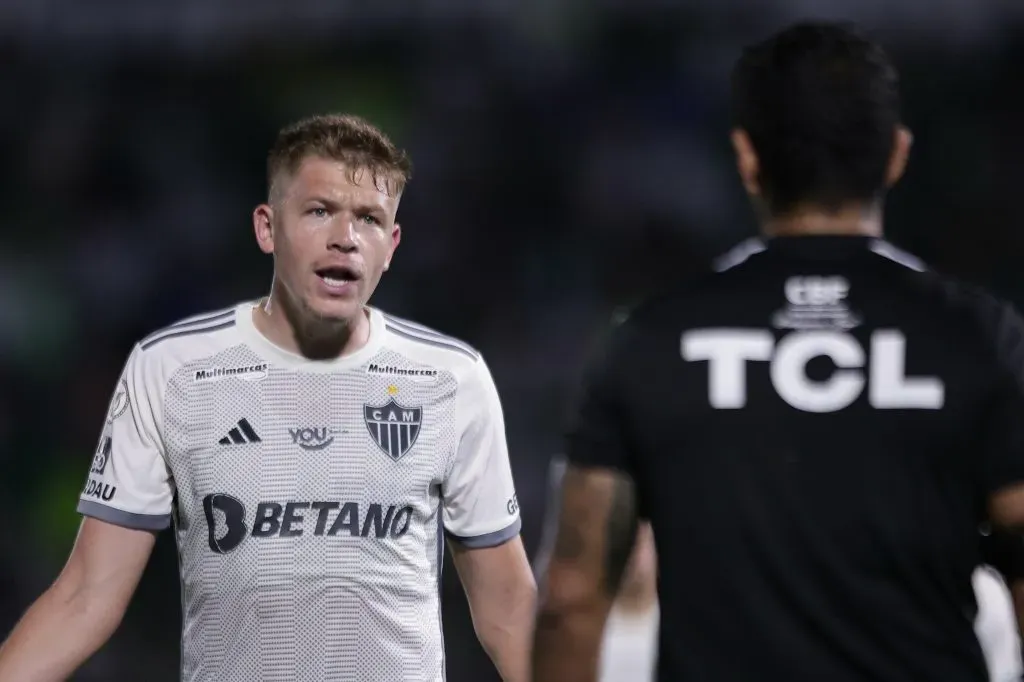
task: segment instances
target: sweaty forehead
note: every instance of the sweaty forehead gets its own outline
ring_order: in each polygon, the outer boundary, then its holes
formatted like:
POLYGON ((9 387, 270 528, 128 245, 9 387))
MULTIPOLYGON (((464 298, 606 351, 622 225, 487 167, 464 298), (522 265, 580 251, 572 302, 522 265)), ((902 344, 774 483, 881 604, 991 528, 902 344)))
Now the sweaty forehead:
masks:
POLYGON ((397 198, 388 194, 387 177, 376 177, 370 169, 363 167, 352 167, 343 162, 317 157, 312 157, 304 160, 290 177, 281 178, 285 198, 301 201, 312 198, 321 198, 344 203, 373 204, 387 209, 397 202, 397 198))

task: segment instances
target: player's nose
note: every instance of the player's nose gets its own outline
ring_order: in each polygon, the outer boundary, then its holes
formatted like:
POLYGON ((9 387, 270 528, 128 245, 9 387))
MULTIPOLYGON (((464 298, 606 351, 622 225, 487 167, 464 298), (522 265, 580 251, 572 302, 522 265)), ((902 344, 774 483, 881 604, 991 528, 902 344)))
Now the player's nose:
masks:
POLYGON ((357 233, 353 216, 343 215, 338 218, 334 223, 329 233, 328 242, 328 249, 347 253, 358 250, 358 244, 357 233))

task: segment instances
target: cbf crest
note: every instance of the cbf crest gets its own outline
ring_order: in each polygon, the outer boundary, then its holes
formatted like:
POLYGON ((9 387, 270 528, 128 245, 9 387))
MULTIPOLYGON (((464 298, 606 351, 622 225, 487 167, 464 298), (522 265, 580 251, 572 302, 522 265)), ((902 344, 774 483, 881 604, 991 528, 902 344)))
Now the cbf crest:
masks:
MULTIPOLYGON (((408 453, 417 441, 422 426, 422 407, 408 407, 401 405, 391 396, 387 403, 378 406, 364 405, 364 420, 371 437, 380 449, 391 458, 396 461, 408 453)), ((394 386, 388 388, 389 395, 393 396, 398 391, 394 386)))

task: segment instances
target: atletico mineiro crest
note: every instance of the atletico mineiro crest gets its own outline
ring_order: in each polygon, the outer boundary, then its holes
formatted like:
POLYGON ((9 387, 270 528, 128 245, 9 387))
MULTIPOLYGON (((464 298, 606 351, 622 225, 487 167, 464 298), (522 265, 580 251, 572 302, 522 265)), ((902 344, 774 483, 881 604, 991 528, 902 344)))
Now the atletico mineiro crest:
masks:
POLYGON ((400 405, 392 398, 386 404, 379 406, 364 405, 364 420, 371 438, 383 452, 396 461, 408 453, 417 440, 421 427, 422 407, 405 407, 400 405))

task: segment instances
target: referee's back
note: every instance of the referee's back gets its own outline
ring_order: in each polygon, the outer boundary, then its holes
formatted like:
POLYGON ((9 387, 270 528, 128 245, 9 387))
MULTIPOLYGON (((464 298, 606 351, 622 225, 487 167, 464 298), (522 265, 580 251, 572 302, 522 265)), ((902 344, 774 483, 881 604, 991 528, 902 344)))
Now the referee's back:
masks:
POLYGON ((739 175, 759 214, 764 239, 747 242, 718 262, 717 273, 641 305, 614 331, 607 352, 589 368, 568 440, 557 536, 546 566, 533 653, 534 682, 584 682, 596 667, 601 631, 621 576, 638 516, 651 520, 659 557, 660 638, 659 679, 666 682, 985 682, 985 663, 973 629, 972 572, 979 563, 978 524, 1018 530, 1024 525, 1024 325, 1012 308, 984 293, 944 280, 882 239, 883 199, 905 170, 912 137, 901 123, 897 74, 882 49, 845 24, 798 23, 745 51, 732 74, 733 133, 739 175))
POLYGON ((746 243, 724 259, 721 271, 696 285, 645 304, 619 329, 607 373, 628 434, 631 461, 621 464, 633 474, 642 515, 650 517, 658 543, 662 618, 660 655, 663 680, 981 681, 988 678, 973 628, 975 606, 970 576, 979 563, 978 532, 989 493, 1024 479, 1019 423, 1024 417, 1018 374, 1023 365, 1020 326, 1011 310, 987 296, 944 281, 883 240, 865 237, 805 236, 746 243))

